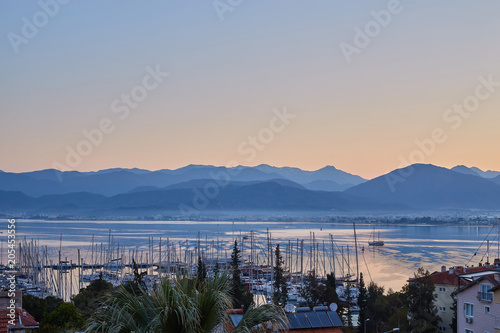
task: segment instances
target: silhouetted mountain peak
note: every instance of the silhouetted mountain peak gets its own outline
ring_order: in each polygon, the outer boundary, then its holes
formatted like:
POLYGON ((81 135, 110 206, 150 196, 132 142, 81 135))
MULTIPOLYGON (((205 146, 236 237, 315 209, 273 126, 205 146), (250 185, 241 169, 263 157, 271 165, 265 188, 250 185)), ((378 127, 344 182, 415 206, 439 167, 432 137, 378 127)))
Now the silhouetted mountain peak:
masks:
POLYGON ((396 170, 346 190, 344 192, 382 202, 398 203, 420 209, 500 209, 500 187, 489 180, 474 175, 464 174, 430 164, 415 164, 410 166, 396 170))
POLYGON ((499 171, 487 170, 489 171, 484 171, 479 168, 475 167, 469 167, 462 165, 457 165, 450 170, 452 170, 466 174, 473 174, 479 176, 483 178, 494 178, 498 176, 500 176, 500 172, 499 171))
POLYGON ((324 167, 317 170, 318 171, 337 171, 338 169, 331 165, 328 165, 324 167))

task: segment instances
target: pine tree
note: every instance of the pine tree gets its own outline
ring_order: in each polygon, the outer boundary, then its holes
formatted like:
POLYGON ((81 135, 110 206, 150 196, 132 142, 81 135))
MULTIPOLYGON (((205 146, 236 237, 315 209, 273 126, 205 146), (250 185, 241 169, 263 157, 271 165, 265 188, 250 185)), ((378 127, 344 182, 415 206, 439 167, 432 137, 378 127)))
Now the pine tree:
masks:
POLYGON ((276 247, 275 256, 275 261, 276 263, 274 269, 274 283, 273 303, 279 306, 283 307, 287 303, 288 299, 288 287, 286 279, 284 275, 284 271, 283 266, 284 262, 280 252, 279 243, 276 247))
POLYGON ((325 288, 324 284, 320 283, 316 277, 314 268, 311 272, 309 272, 304 281, 304 285, 300 292, 300 296, 306 300, 307 306, 311 307, 320 304, 325 294, 325 288))
POLYGON ((241 271, 239 267, 240 251, 238 248, 238 244, 236 240, 234 243, 233 251, 231 255, 231 266, 233 294, 236 296, 238 294, 238 290, 241 283, 241 271))
POLYGON ((234 308, 243 308, 245 311, 253 302, 253 295, 248 289, 241 281, 241 271, 239 267, 239 261, 241 257, 240 252, 237 241, 235 240, 233 251, 231 255, 231 270, 232 274, 231 287, 231 292, 233 299, 233 304, 234 308))
POLYGON ((201 256, 198 257, 197 274, 197 281, 199 286, 201 286, 206 279, 207 277, 207 271, 206 266, 204 262, 201 257, 201 256))
POLYGON ((336 278, 333 272, 329 274, 328 273, 326 279, 324 282, 326 287, 325 294, 324 302, 328 304, 334 303, 337 304, 337 310, 336 312, 341 316, 343 312, 343 307, 341 303, 340 302, 339 297, 336 290, 336 278))
POLYGON ((352 316, 351 307, 351 303, 352 299, 350 290, 351 288, 351 284, 349 280, 347 283, 346 297, 347 305, 346 319, 347 323, 347 327, 351 330, 353 327, 352 316))
POLYGON ((367 312, 366 314, 367 306, 367 290, 364 282, 363 273, 360 273, 359 288, 358 305, 360 309, 360 312, 358 318, 358 332, 364 332, 365 321, 367 318, 367 312))

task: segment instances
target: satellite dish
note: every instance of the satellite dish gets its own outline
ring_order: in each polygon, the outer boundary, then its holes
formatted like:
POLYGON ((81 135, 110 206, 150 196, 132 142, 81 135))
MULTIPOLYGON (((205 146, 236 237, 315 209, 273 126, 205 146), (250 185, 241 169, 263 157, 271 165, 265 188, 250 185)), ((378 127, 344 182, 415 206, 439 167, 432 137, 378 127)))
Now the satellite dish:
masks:
POLYGON ((338 307, 336 303, 331 303, 329 306, 330 310, 332 311, 336 311, 338 307))

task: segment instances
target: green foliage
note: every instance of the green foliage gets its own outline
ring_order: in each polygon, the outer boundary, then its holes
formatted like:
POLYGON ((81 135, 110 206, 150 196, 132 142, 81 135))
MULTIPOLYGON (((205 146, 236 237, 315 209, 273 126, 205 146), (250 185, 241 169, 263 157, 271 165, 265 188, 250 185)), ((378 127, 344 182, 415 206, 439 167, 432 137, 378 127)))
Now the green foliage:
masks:
POLYGON ((22 300, 23 308, 27 310, 35 319, 37 322, 41 322, 44 316, 48 314, 57 309, 58 306, 63 303, 63 300, 53 296, 49 296, 45 298, 40 298, 27 294, 22 294, 22 300))
POLYGON ((400 331, 405 332, 409 331, 409 326, 407 318, 408 309, 405 296, 402 292, 393 292, 390 288, 386 296, 386 303, 389 308, 388 308, 387 312, 389 315, 387 319, 387 329, 398 327, 400 328, 400 331))
POLYGON ((69 331, 69 332, 83 328, 85 321, 72 303, 62 303, 53 311, 44 317, 40 324, 40 333, 48 333, 65 332, 69 331))
POLYGON ((252 304, 250 307, 245 313, 242 319, 236 328, 232 333, 248 333, 255 332, 255 327, 260 324, 265 323, 265 328, 268 322, 272 323, 273 328, 273 332, 277 332, 282 330, 286 328, 288 324, 285 313, 282 308, 273 304, 266 304, 259 307, 255 307, 252 304))
MULTIPOLYGON (((228 274, 220 274, 212 278, 207 278, 202 285, 198 280, 179 276, 173 282, 166 278, 149 292, 142 290, 140 295, 136 295, 129 292, 123 287, 119 287, 117 293, 108 297, 105 310, 97 311, 88 324, 87 332, 100 332, 104 333, 117 332, 144 332, 207 333, 212 332, 221 324, 228 321, 227 310, 232 307, 231 290, 231 282, 228 274)), ((250 307, 234 332, 250 332, 254 326, 269 320, 278 325, 284 322, 284 315, 280 309, 273 305, 256 308, 250 307)))
POLYGON ((351 285, 350 282, 347 282, 346 301, 347 299, 347 310, 345 314, 345 320, 347 323, 347 328, 351 329, 349 330, 353 329, 352 315, 351 308, 351 303, 352 301, 350 289, 351 289, 351 285))
POLYGON ((457 332, 457 300, 456 296, 453 296, 453 300, 452 309, 453 313, 452 322, 450 325, 450 329, 451 328, 453 332, 457 332))
POLYGON ((123 285, 130 292, 135 294, 139 294, 141 289, 145 289, 146 285, 144 281, 144 276, 148 275, 147 274, 147 271, 139 272, 138 266, 135 261, 136 260, 132 259, 133 265, 133 271, 134 279, 133 281, 129 281, 123 285))
POLYGON ((134 282, 138 287, 142 288, 146 288, 146 285, 144 281, 144 277, 147 275, 147 271, 139 272, 138 266, 136 263, 134 259, 132 259, 133 263, 133 270, 134 278, 134 282))
POLYGON ((315 270, 311 270, 307 275, 304 280, 303 286, 299 292, 300 296, 304 298, 306 302, 307 306, 311 307, 319 304, 321 296, 324 291, 323 285, 321 285, 315 275, 315 270))
POLYGON ((364 329, 365 321, 367 318, 367 291, 366 286, 364 282, 363 273, 360 273, 360 277, 358 289, 359 289, 358 304, 360 311, 358 318, 358 332, 364 332, 364 329))
POLYGON ((340 303, 338 295, 336 291, 336 279, 334 273, 329 273, 331 274, 327 274, 327 277, 325 281, 323 281, 326 287, 324 295, 322 302, 329 304, 333 303, 337 304, 338 308, 337 309, 337 313, 340 314, 343 312, 343 308, 340 303))
POLYGON ((231 270, 232 274, 231 285, 231 292, 233 299, 233 308, 242 308, 246 311, 253 302, 253 295, 246 286, 242 283, 241 278, 241 271, 239 268, 239 261, 241 257, 240 252, 237 241, 235 241, 233 251, 231 255, 231 270))
POLYGON ((197 274, 197 279, 200 285, 204 283, 204 282, 207 277, 207 271, 206 266, 204 262, 201 257, 201 256, 198 257, 197 274))
POLYGON ((399 326, 401 332, 407 331, 408 325, 406 318, 407 313, 406 304, 406 299, 404 294, 400 292, 393 292, 390 288, 386 295, 384 292, 384 288, 373 282, 369 283, 368 288, 365 287, 364 279, 360 279, 358 302, 360 309, 360 314, 358 318, 359 327, 358 332, 364 332, 365 319, 369 319, 366 323, 366 332, 384 331, 388 331, 399 326))
POLYGON ((410 329, 414 332, 438 332, 438 325, 441 319, 437 316, 438 311, 434 303, 436 298, 434 291, 434 285, 430 277, 429 271, 420 267, 415 274, 413 281, 403 287, 409 311, 410 329))
POLYGON ((436 333, 440 331, 438 330, 440 329, 436 328, 436 325, 429 322, 421 322, 414 328, 413 328, 411 332, 414 333, 436 333))
POLYGON ((384 287, 380 286, 373 282, 370 282, 367 289, 367 293, 368 295, 366 303, 366 314, 370 321, 369 326, 373 328, 374 327, 378 329, 386 322, 389 315, 389 309, 386 298, 384 296, 384 287))
POLYGON ((107 294, 113 290, 113 285, 107 281, 103 280, 102 276, 98 279, 93 281, 85 288, 80 289, 80 292, 71 299, 73 303, 82 315, 84 318, 89 318, 100 305, 105 298, 107 294))
POLYGON ((274 269, 274 284, 273 303, 277 305, 282 307, 287 304, 288 298, 288 287, 286 278, 284 275, 283 263, 284 265, 283 259, 280 252, 279 243, 276 247, 275 256, 275 261, 276 263, 274 269))
POLYGON ((316 277, 315 270, 313 270, 305 277, 303 286, 299 293, 306 301, 306 305, 310 307, 318 305, 322 305, 326 304, 335 303, 340 307, 336 311, 341 315, 343 310, 340 304, 338 295, 336 292, 336 282, 334 274, 327 274, 327 279, 319 279, 316 277))

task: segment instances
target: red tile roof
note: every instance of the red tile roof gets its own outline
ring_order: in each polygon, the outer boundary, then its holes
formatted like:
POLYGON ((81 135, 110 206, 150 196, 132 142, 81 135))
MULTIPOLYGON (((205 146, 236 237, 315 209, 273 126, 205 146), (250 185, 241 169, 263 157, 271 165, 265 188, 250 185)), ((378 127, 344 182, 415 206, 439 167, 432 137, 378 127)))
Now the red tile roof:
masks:
MULTIPOLYGON (((21 319, 21 324, 27 327, 38 327, 39 323, 35 320, 33 316, 24 309, 15 308, 16 317, 14 323, 19 325, 18 320, 20 316, 21 319)), ((7 333, 7 326, 11 326, 8 322, 12 319, 7 315, 11 312, 8 310, 0 310, 0 333, 7 333)))
MULTIPOLYGON (((450 271, 440 272, 433 272, 430 276, 434 284, 443 285, 447 285, 458 286, 458 279, 457 274, 462 274, 473 273, 490 270, 493 268, 491 267, 482 266, 480 267, 455 267, 453 273, 448 272, 450 271)), ((461 278, 460 285, 468 284, 468 282, 461 278)), ((410 279, 411 281, 415 279, 410 279)))

